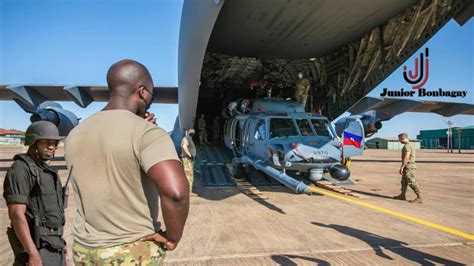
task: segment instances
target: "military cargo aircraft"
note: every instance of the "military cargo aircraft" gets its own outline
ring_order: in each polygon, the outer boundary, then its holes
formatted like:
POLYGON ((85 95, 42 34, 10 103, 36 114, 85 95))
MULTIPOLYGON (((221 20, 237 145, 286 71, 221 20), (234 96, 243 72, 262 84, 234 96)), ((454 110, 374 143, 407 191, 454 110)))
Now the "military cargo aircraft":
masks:
MULTIPOLYGON (((331 119, 338 117, 370 91, 398 67, 450 20, 454 18, 461 26, 471 18, 474 4, 467 0, 418 1, 414 0, 392 1, 326 1, 304 0, 298 1, 276 0, 205 0, 201 1, 183 0, 178 52, 178 87, 155 87, 155 103, 179 103, 179 112, 173 132, 174 139, 179 140, 185 128, 192 127, 197 113, 204 113, 209 117, 217 116, 223 107, 216 104, 216 99, 222 100, 254 97, 249 89, 251 82, 268 76, 273 83, 285 86, 294 82, 299 71, 303 72, 310 81, 313 89, 307 106, 310 111, 319 111, 331 119)), ((93 101, 108 101, 107 87, 102 84, 89 85, 77 84, 0 84, 0 99, 7 100, 15 99, 28 112, 38 112, 43 101, 72 101, 84 108, 93 101)))
MULTIPOLYGON (((206 118, 219 116, 228 103, 241 98, 254 98, 258 95, 250 88, 257 82, 267 84, 275 90, 291 94, 299 71, 310 81, 312 90, 305 109, 293 103, 276 104, 277 100, 255 100, 273 112, 268 118, 263 118, 262 111, 236 115, 234 121, 247 120, 254 128, 260 119, 265 120, 265 137, 271 145, 260 153, 274 152, 281 161, 281 156, 293 165, 291 170, 298 170, 299 164, 296 160, 322 161, 323 171, 337 161, 343 165, 345 157, 355 156, 350 153, 363 149, 363 137, 375 133, 381 122, 399 113, 416 109, 417 102, 363 98, 376 86, 403 63, 452 18, 462 25, 472 17, 473 1, 462 0, 418 1, 414 0, 392 1, 328 1, 302 0, 298 1, 278 0, 184 0, 182 9, 178 53, 178 87, 155 87, 155 103, 178 103, 179 112, 172 134, 175 143, 179 143, 184 129, 194 126, 196 114, 206 114, 206 118), (297 144, 294 154, 281 154, 292 146, 295 132, 303 142, 297 144), (338 121, 333 129, 329 122, 344 113, 348 109, 353 115, 338 121), (338 137, 347 144, 342 149, 338 149, 338 137), (296 110, 290 116, 282 114, 292 108, 296 110), (305 129, 312 129, 307 133, 319 136, 303 136, 305 129), (283 129, 272 131, 272 124, 283 129), (342 136, 345 130, 349 136, 346 140, 342 136), (317 146, 326 147, 318 153, 317 146), (280 137, 272 138, 271 131, 280 137), (316 116, 311 113, 317 113, 325 116, 316 116)), ((0 84, 0 100, 14 100, 26 111, 32 114, 32 120, 49 120, 56 123, 64 136, 79 121, 76 116, 51 101, 72 101, 84 108, 94 101, 108 101, 108 91, 105 85, 61 84, 0 84)), ((472 107, 460 104, 435 103, 422 105, 418 110, 450 115, 470 112, 472 107)), ((239 139, 234 131, 234 138, 227 137, 226 144, 232 144, 236 153, 241 149, 239 158, 252 149, 257 153, 256 146, 237 146, 239 139)), ((237 122, 228 122, 225 127, 234 125, 234 130, 244 130, 235 126, 237 122)), ((320 177, 320 171, 313 170, 313 177, 320 177)))

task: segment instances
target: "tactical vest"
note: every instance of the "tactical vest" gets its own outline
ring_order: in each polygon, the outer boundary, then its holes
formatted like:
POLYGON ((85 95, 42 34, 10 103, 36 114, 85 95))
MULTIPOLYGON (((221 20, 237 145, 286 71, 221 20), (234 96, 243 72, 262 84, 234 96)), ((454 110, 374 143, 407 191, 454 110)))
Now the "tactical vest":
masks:
MULTIPOLYGON (((56 172, 48 167, 44 169, 40 168, 32 158, 26 154, 17 154, 14 158, 15 161, 20 160, 27 164, 31 177, 35 180, 35 184, 29 195, 26 213, 26 215, 33 241, 34 241, 37 248, 42 247, 45 243, 56 249, 60 250, 66 245, 62 238, 63 228, 65 222, 64 215, 64 211, 62 195, 62 187, 60 179, 56 172), (51 176, 47 176, 52 174, 53 178, 51 183, 51 176)), ((13 242, 17 242, 16 235, 8 235, 13 248, 13 242)))

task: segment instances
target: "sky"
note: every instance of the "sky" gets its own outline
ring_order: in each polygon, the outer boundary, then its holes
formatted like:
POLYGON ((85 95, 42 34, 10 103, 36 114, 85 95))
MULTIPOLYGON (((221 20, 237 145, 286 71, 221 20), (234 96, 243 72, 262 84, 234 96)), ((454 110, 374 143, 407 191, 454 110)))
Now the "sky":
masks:
MULTIPOLYGON (((111 1, 97 0, 0 0, 0 84, 47 84, 106 85, 106 73, 111 64, 121 59, 128 58, 136 60, 144 64, 149 70, 156 86, 177 86, 177 53, 182 0, 136 0, 132 1, 118 0, 111 1)), ((25 113, 17 104, 11 101, 0 101, 0 128, 25 130, 30 123, 30 114, 25 113)), ((158 124, 168 130, 172 129, 178 113, 177 104, 153 104, 150 111, 156 114, 158 124)), ((83 109, 71 102, 59 102, 64 108, 74 112, 78 117, 85 118, 102 109, 106 103, 94 103, 83 109)))
MULTIPOLYGON (((423 87, 430 91, 441 88, 444 90, 466 90, 468 95, 464 98, 434 97, 414 97, 408 99, 431 101, 461 102, 474 104, 474 91, 473 87, 474 83, 473 63, 474 55, 473 51, 474 47, 474 22, 471 18, 463 27, 453 20, 449 21, 446 25, 395 71, 376 87, 368 96, 378 97, 385 87, 391 90, 398 90, 403 87, 406 90, 412 90, 410 85, 403 78, 403 65, 407 66, 408 70, 413 69, 415 58, 428 47, 429 49, 429 77, 427 82, 423 87)), ((374 137, 393 137, 398 135, 398 133, 405 132, 414 138, 418 135, 420 130, 433 129, 441 129, 447 127, 445 121, 450 120, 454 122, 453 127, 461 127, 470 125, 474 125, 474 116, 470 115, 458 115, 448 118, 436 114, 426 113, 405 113, 391 119, 383 123, 383 127, 374 137)))
MULTIPOLYGON (((99 0, 0 0, 0 84, 40 84, 83 85, 106 85, 105 76, 110 65, 123 58, 130 58, 145 64, 152 74, 156 86, 177 86, 177 62, 179 31, 182 5, 182 0, 137 0, 133 1, 115 0, 111 6, 110 1, 99 0)), ((430 77, 425 85, 427 89, 467 90, 469 95, 465 99, 442 98, 427 98, 423 100, 434 100, 473 103, 473 56, 474 23, 472 19, 462 27, 452 20, 419 50, 424 51, 425 46, 430 48, 430 77)), ((385 122, 377 136, 395 136, 402 131, 406 132, 411 136, 416 136, 420 130, 444 128, 447 118, 434 114, 405 113, 385 122)), ((25 130, 29 124, 29 115, 12 101, 0 101, 0 128, 25 130)), ((159 125, 168 131, 172 130, 178 111, 177 104, 153 104, 150 111, 157 115, 159 125)), ((368 95, 377 97, 384 88, 396 89, 409 87, 402 77, 402 66, 390 75, 368 95)), ((59 102, 63 107, 76 113, 78 117, 85 118, 103 108, 106 103, 93 103, 84 109, 70 102, 59 102)), ((451 118, 455 126, 474 125, 474 116, 457 115, 451 118)), ((420 52, 416 52, 405 64, 410 68, 414 59, 420 52)))

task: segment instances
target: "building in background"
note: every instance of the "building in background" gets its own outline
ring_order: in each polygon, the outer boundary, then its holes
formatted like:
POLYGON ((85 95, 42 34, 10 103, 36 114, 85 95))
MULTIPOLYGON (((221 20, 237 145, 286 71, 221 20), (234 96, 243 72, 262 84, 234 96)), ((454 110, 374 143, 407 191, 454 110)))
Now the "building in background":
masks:
POLYGON ((19 131, 11 129, 9 130, 0 128, 0 145, 23 145, 24 143, 24 132, 19 131))
MULTIPOLYGON (((398 137, 377 137, 366 141, 366 147, 370 149, 385 149, 396 150, 400 150, 403 148, 404 144, 400 143, 398 137)), ((416 149, 420 149, 420 140, 416 139, 410 139, 410 142, 414 143, 416 149)))
MULTIPOLYGON (((421 140, 421 147, 428 149, 446 149, 448 144, 448 128, 443 129, 429 130, 421 130, 419 135, 416 137, 421 140)), ((453 149, 474 149, 474 125, 464 127, 452 127, 453 136, 452 137, 453 149)))

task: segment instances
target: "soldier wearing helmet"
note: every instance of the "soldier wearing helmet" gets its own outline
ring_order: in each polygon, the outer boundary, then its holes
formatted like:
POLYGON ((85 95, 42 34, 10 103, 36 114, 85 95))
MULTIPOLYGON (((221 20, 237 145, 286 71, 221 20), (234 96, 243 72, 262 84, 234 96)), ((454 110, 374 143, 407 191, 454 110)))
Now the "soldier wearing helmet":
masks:
POLYGON ((65 249, 66 243, 62 237, 65 220, 62 186, 59 176, 56 171, 49 166, 48 161, 54 156, 59 139, 58 129, 53 123, 46 121, 38 121, 31 124, 28 128, 25 135, 25 145, 29 146, 26 154, 18 154, 14 156, 14 162, 7 172, 4 182, 4 197, 8 206, 8 212, 11 223, 11 227, 6 230, 15 258, 14 265, 65 265, 65 249))

